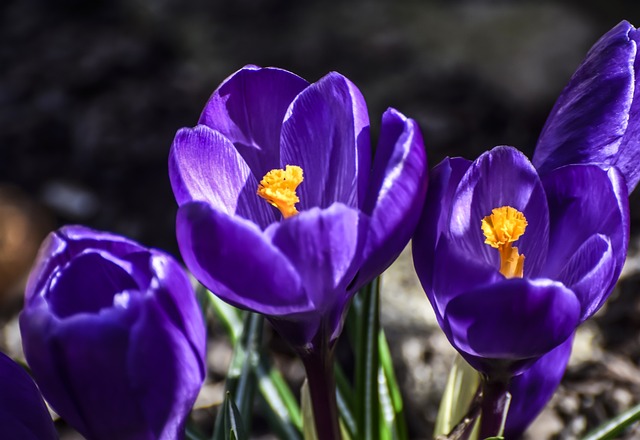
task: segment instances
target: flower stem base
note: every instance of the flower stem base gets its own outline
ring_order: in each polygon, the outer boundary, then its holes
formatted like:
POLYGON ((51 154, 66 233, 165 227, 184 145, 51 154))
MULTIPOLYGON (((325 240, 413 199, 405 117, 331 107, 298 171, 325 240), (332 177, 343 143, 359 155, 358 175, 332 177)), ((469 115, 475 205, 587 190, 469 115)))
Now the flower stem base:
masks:
POLYGON ((482 384, 482 397, 480 427, 480 438, 484 439, 489 437, 500 436, 503 434, 505 424, 511 398, 508 388, 508 383, 501 381, 495 381, 485 378, 482 384))
POLYGON ((301 357, 306 371, 310 395, 312 403, 316 431, 318 440, 340 440, 341 438, 338 415, 336 395, 335 379, 333 368, 333 350, 318 350, 320 353, 313 353, 301 357))

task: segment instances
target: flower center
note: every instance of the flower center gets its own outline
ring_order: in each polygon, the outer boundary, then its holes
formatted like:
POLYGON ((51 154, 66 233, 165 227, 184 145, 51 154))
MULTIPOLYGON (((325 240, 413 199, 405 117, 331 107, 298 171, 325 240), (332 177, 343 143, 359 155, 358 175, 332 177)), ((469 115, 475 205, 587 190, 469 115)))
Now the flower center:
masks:
POLYGON ((273 169, 266 174, 260 182, 257 190, 257 194, 273 206, 279 209, 285 219, 299 213, 294 205, 300 201, 296 193, 296 189, 303 180, 303 171, 301 167, 293 165, 286 165, 286 169, 273 169))
POLYGON ((512 243, 518 240, 524 233, 528 223, 522 212, 510 206, 505 206, 493 209, 491 214, 483 218, 481 223, 481 227, 486 238, 485 243, 498 250, 500 255, 500 271, 505 277, 509 278, 518 277, 523 278, 523 273, 524 255, 520 255, 517 247, 512 247, 512 243))

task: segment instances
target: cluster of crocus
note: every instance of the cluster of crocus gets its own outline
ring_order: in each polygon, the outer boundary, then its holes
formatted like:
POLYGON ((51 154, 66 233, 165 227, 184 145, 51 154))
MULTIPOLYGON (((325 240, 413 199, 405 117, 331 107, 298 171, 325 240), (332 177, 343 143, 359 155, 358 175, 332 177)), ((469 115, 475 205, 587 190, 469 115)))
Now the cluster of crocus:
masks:
POLYGON ((205 331, 203 318, 187 275, 173 258, 161 251, 149 249, 122 237, 77 226, 68 226, 50 234, 43 244, 27 284, 24 309, 19 319, 26 359, 45 398, 64 419, 88 439, 182 439, 185 423, 205 376, 205 331))
MULTIPOLYGON (((169 156, 169 178, 178 204, 177 239, 186 264, 200 282, 229 304, 264 315, 302 357, 307 372, 319 439, 340 439, 332 374, 333 349, 353 294, 389 266, 414 234, 414 258, 418 274, 445 335, 464 358, 484 376, 480 435, 484 438, 500 432, 509 392, 514 396, 506 426, 506 437, 518 437, 556 389, 569 358, 575 328, 599 309, 613 289, 624 263, 629 239, 628 194, 640 180, 638 106, 636 96, 636 30, 624 21, 595 44, 558 100, 539 139, 532 162, 513 147, 495 147, 474 161, 450 157, 434 168, 428 180, 425 150, 417 124, 391 108, 383 114, 375 159, 372 155, 366 103, 354 83, 334 72, 311 84, 286 70, 248 66, 231 75, 211 96, 196 127, 178 131, 169 156)), ((115 235, 70 225, 53 233, 45 240, 29 279, 20 321, 25 356, 44 397, 61 416, 88 439, 173 439, 183 437, 184 424, 205 376, 205 332, 203 318, 187 275, 169 255, 115 235)), ((18 365, 0 354, 0 379, 11 386, 0 397, 0 422, 19 438, 52 438, 56 435, 37 387, 18 365)))
MULTIPOLYGON (((622 22, 595 44, 557 101, 539 139, 532 162, 513 147, 498 147, 471 161, 459 158, 446 159, 430 173, 430 188, 422 218, 416 232, 413 250, 416 269, 441 326, 451 343, 470 364, 485 375, 485 402, 480 436, 496 435, 495 421, 488 414, 501 412, 488 406, 503 404, 511 377, 526 372, 513 385, 516 402, 523 390, 547 376, 551 377, 531 401, 548 399, 558 383, 568 357, 570 343, 563 344, 573 333, 576 327, 600 308, 614 287, 625 260, 629 235, 628 195, 640 178, 640 136, 636 95, 636 54, 637 32, 628 22, 622 22), (546 362, 544 355, 563 361, 546 362), (526 370, 537 362, 537 368, 526 370), (557 346, 563 347, 548 355, 557 346)), ((524 413, 517 401, 510 432, 516 436, 545 404, 531 404, 524 413)))

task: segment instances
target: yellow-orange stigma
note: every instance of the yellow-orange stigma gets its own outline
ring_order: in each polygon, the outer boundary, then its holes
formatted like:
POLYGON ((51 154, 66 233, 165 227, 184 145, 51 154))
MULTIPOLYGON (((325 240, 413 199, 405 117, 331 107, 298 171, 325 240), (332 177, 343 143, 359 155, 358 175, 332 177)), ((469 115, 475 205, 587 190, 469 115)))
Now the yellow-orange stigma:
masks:
POLYGON ((524 233, 528 223, 523 213, 509 206, 505 206, 493 209, 491 214, 482 219, 481 227, 486 239, 484 243, 498 249, 500 256, 500 271, 506 278, 523 277, 523 268, 525 256, 519 254, 517 247, 513 247, 512 243, 518 240, 524 233))
POLYGON ((299 213, 294 205, 300 201, 296 193, 296 189, 303 180, 303 171, 300 166, 286 165, 285 169, 273 169, 266 174, 260 182, 257 190, 257 194, 273 206, 279 209, 285 219, 299 213))

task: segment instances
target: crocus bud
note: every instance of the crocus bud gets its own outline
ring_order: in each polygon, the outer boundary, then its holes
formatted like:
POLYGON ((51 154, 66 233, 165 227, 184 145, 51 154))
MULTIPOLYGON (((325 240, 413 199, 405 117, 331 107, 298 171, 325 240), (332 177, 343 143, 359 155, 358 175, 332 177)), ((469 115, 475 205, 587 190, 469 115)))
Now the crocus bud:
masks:
POLYGON ((43 244, 27 284, 24 310, 19 319, 26 359, 45 398, 62 417, 88 439, 182 439, 185 419, 192 407, 205 376, 205 326, 192 287, 185 273, 173 258, 161 251, 145 248, 126 238, 77 226, 70 226, 51 233, 43 244))
POLYGON ((640 147, 640 92, 637 84, 640 65, 637 46, 640 41, 640 32, 627 21, 622 21, 598 40, 590 50, 558 98, 546 122, 537 144, 532 162, 542 175, 564 165, 584 163, 595 163, 607 168, 615 165, 623 176, 629 193, 633 191, 640 180, 640 147))
POLYGON ((27 373, 17 364, 4 354, 0 352, 0 437, 10 439, 33 440, 48 440, 57 438, 53 423, 38 389, 27 373))

